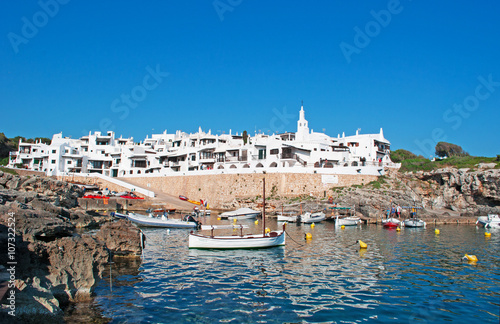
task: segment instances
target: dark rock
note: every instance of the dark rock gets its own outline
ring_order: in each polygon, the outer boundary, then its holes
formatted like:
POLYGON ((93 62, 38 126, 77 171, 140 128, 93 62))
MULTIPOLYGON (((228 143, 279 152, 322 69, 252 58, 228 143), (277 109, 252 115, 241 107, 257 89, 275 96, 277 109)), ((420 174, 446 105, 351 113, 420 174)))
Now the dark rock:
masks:
POLYGON ((122 219, 121 220, 103 225, 100 230, 96 235, 97 239, 104 242, 109 249, 114 255, 121 256, 132 256, 136 257, 142 255, 141 233, 140 229, 133 225, 130 221, 122 219))

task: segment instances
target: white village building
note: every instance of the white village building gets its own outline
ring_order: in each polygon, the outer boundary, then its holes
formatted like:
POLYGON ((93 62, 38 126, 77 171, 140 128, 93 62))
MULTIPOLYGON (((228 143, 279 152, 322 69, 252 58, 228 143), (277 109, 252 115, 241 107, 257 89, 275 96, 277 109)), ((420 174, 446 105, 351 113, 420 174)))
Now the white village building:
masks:
POLYGON ((201 127, 197 133, 189 134, 179 131, 174 134, 154 134, 138 144, 133 142, 133 138, 115 138, 114 132, 95 132, 77 139, 66 138, 59 134, 53 135, 51 144, 20 142, 18 151, 10 153, 9 167, 15 166, 44 172, 48 175, 66 175, 72 173, 97 173, 111 177, 184 175, 193 174, 244 173, 280 172, 285 173, 358 174, 383 175, 386 167, 395 168, 400 166, 390 161, 390 142, 384 138, 382 128, 378 134, 360 134, 356 130, 356 135, 331 137, 323 133, 311 132, 302 106, 297 123, 297 131, 271 135, 259 134, 253 136, 226 134, 218 135, 202 132, 201 127))

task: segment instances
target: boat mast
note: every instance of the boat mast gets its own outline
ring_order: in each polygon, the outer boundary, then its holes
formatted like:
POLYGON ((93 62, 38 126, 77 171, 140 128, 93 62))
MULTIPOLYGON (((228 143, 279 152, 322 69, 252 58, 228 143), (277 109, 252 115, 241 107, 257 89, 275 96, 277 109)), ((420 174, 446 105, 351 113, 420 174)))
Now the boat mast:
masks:
POLYGON ((265 237, 265 205, 265 178, 263 178, 263 210, 262 214, 263 232, 263 237, 265 237))

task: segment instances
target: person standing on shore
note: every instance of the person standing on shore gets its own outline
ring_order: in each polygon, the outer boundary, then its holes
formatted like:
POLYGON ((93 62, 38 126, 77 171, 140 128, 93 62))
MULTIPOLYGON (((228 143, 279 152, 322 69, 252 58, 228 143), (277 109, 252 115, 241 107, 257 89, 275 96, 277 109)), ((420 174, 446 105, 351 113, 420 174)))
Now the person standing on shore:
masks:
POLYGON ((396 208, 396 213, 398 218, 400 218, 401 213, 402 209, 400 205, 399 204, 396 208))

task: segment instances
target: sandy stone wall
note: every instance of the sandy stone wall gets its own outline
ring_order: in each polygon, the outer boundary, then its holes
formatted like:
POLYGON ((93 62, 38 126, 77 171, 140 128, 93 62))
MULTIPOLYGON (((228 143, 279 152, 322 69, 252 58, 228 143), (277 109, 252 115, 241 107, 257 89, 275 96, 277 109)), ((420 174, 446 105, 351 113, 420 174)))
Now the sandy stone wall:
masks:
MULTIPOLYGON (((307 194, 311 194, 317 197, 328 197, 331 192, 330 188, 366 184, 378 178, 376 176, 358 175, 338 175, 338 184, 323 184, 321 174, 283 174, 273 173, 271 174, 229 174, 162 177, 146 177, 140 178, 134 177, 133 181, 145 188, 156 189, 175 196, 184 195, 193 200, 206 199, 212 208, 218 208, 224 203, 230 202, 235 198, 250 198, 262 195, 262 179, 266 177, 266 196, 297 196, 307 194)), ((127 177, 121 180, 128 181, 127 177)))

